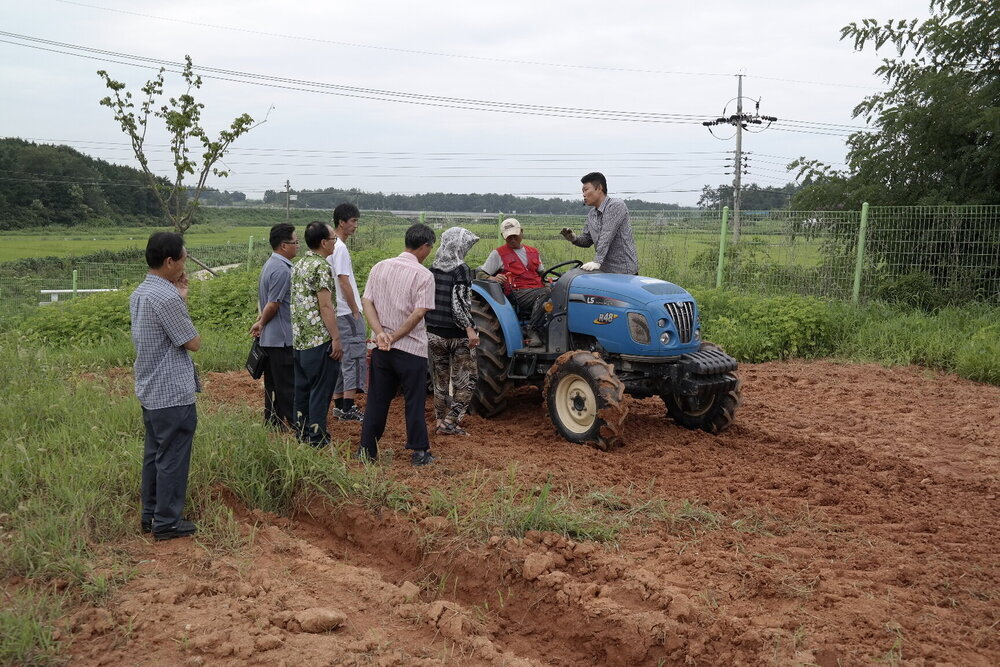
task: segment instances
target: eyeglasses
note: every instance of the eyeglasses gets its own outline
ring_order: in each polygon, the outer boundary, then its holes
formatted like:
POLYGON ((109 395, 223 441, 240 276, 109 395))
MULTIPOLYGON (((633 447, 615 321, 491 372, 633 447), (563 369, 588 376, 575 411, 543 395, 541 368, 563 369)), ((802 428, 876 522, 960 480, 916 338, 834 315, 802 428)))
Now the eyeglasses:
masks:
POLYGON ((299 245, 301 241, 297 240, 293 240, 295 241, 284 241, 283 243, 294 245, 299 245))

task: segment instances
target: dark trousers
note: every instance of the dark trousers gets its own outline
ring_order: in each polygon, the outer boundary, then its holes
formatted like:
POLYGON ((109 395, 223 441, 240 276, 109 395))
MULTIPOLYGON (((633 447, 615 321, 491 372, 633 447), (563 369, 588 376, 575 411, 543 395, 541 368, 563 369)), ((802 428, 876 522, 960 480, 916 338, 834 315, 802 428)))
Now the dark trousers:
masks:
POLYGON ((181 519, 185 500, 193 439, 197 424, 196 404, 190 405, 149 410, 143 408, 142 412, 145 429, 145 440, 141 482, 142 522, 151 522, 154 531, 170 528, 181 519))
POLYGON ((322 446, 328 443, 330 438, 327 428, 327 423, 330 401, 339 371, 339 362, 329 358, 331 343, 328 341, 318 346, 304 350, 294 350, 294 400, 295 424, 299 439, 315 446, 322 446))
POLYGON ((522 318, 530 313, 529 326, 538 333, 543 333, 543 321, 545 316, 544 303, 550 298, 551 288, 547 286, 517 290, 510 295, 517 305, 522 318))
POLYGON ((267 356, 264 368, 264 422, 273 426, 291 426, 295 425, 294 400, 294 360, 292 347, 287 347, 262 347, 267 356))
POLYGON ((387 352, 377 349, 372 351, 368 395, 361 436, 361 449, 371 459, 377 458, 377 444, 384 432, 390 405, 398 389, 402 389, 404 399, 407 440, 406 448, 413 450, 427 450, 430 446, 426 425, 425 410, 427 383, 427 358, 394 349, 387 352))

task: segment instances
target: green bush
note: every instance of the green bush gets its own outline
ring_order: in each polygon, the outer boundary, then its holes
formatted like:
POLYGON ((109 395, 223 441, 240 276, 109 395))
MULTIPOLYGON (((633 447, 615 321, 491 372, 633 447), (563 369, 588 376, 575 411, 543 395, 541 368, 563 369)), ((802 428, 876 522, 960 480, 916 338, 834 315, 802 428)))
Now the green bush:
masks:
MULTIPOLYGON (((129 297, 136 286, 130 286, 116 292, 99 293, 72 299, 39 309, 25 320, 21 329, 29 339, 54 345, 90 343, 129 334, 130 328, 129 297)), ((257 272, 229 272, 211 280, 190 282, 188 309, 197 328, 213 328, 221 331, 232 329, 245 333, 256 318, 257 272)))
POLYGON ((770 297, 764 298, 717 291, 701 291, 698 298, 705 338, 723 347, 731 354, 744 361, 759 362, 792 357, 814 357, 832 354, 841 331, 837 324, 837 313, 830 305, 814 298, 797 296, 770 297))
POLYGON ((931 275, 921 271, 914 271, 902 276, 885 279, 873 291, 874 298, 888 303, 908 306, 928 311, 932 311, 944 304, 944 294, 931 275))

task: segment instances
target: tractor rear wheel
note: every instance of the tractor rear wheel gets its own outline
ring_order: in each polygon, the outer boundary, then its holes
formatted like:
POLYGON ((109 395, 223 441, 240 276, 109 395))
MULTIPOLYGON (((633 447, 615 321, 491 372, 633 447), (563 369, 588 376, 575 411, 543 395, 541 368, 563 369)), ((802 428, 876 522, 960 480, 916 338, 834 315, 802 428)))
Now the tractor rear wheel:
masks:
POLYGON ((605 361, 595 352, 574 349, 560 356, 546 374, 544 393, 550 418, 561 436, 572 442, 589 444, 607 452, 623 444, 623 425, 628 412, 628 406, 624 385, 614 372, 613 366, 605 361))
MULTIPOLYGON (((700 429, 713 434, 721 433, 733 423, 736 411, 742 402, 741 389, 741 379, 738 373, 732 372, 736 379, 735 388, 700 397, 682 396, 669 392, 660 395, 665 404, 668 416, 681 426, 693 430, 700 429)), ((722 349, 711 343, 703 343, 700 349, 722 349)))
POLYGON ((474 292, 472 298, 472 316, 480 337, 480 343, 476 351, 476 357, 478 376, 472 403, 472 409, 474 413, 484 417, 492 417, 504 411, 507 406, 507 398, 514 384, 507 378, 508 362, 507 349, 500 323, 487 302, 474 292))

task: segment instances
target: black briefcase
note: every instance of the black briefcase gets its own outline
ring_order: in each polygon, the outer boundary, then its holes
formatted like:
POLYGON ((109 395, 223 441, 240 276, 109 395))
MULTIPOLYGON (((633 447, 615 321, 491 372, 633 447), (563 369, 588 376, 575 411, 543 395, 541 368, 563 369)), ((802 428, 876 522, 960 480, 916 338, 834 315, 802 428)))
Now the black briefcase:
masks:
POLYGON ((248 355, 245 367, 251 378, 258 379, 262 376, 267 358, 267 355, 263 348, 260 346, 258 338, 254 338, 253 343, 248 355))

